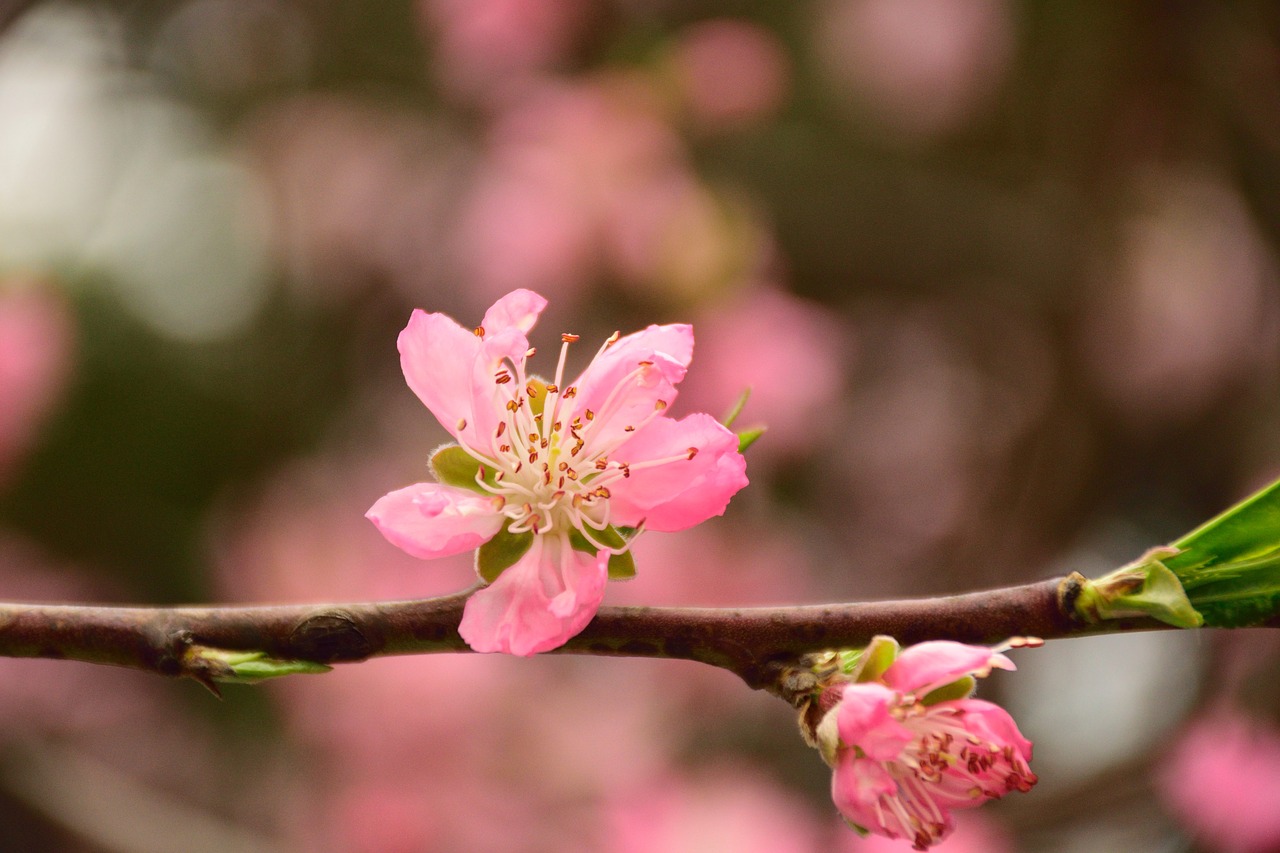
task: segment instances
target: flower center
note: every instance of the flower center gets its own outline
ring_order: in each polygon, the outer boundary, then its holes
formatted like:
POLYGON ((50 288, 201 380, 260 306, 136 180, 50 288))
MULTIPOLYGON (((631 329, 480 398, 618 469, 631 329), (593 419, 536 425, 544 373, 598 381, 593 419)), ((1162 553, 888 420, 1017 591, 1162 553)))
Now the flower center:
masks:
POLYGON ((964 710, 952 707, 928 707, 915 703, 899 705, 893 715, 917 736, 897 758, 881 764, 898 785, 897 796, 882 796, 876 804, 877 811, 922 850, 939 839, 945 830, 945 810, 965 801, 981 801, 1002 796, 1014 790, 1028 791, 1036 780, 1025 761, 1012 745, 983 740, 964 726, 964 710))
MULTIPOLYGON (((464 448, 483 465, 476 481, 486 490, 500 499, 502 511, 509 519, 508 532, 538 534, 579 532, 593 548, 615 554, 626 552, 630 543, 611 533, 610 484, 630 477, 633 471, 694 457, 696 447, 676 456, 635 463, 609 458, 613 451, 667 408, 667 401, 657 399, 652 411, 635 423, 625 423, 620 431, 611 426, 633 390, 649 384, 650 372, 656 369, 652 361, 639 361, 609 391, 598 411, 579 407, 577 386, 562 384, 568 348, 579 336, 565 333, 561 335, 562 345, 553 383, 525 375, 523 360, 504 361, 492 377, 496 385, 513 387, 500 421, 489 437, 488 446, 464 448)), ((596 358, 619 339, 616 331, 603 345, 596 358)), ((536 353, 531 347, 525 358, 536 353)))

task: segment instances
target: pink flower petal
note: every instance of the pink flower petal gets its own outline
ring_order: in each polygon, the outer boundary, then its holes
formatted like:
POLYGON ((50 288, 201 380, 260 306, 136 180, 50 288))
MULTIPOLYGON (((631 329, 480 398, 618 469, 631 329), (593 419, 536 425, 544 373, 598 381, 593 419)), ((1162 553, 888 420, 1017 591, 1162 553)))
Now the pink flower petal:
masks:
MULTIPOLYGON (((494 379, 505 358, 523 364, 529 341, 516 325, 507 325, 482 339, 443 314, 415 310, 398 340, 402 368, 408 385, 448 432, 460 442, 485 454, 489 453, 489 437, 504 413, 504 406, 514 393, 515 383, 498 384, 494 379)), ((489 310, 509 320, 525 322, 529 316, 518 314, 518 301, 530 302, 528 297, 509 295, 489 310)))
POLYGON ((895 689, 908 693, 923 694, 969 675, 985 676, 994 668, 1012 670, 1016 667, 1007 657, 983 646, 968 645, 952 641, 928 641, 910 647, 902 651, 883 676, 884 682, 895 689))
MULTIPOLYGON (((1001 826, 980 813, 969 813, 963 816, 956 816, 954 832, 948 831, 943 839, 929 848, 940 853, 1016 853, 1013 843, 1001 826)), ((845 845, 837 848, 838 853, 909 853, 914 849, 911 841, 904 839, 893 840, 875 835, 862 838, 850 837, 845 845)))
POLYGON ((930 708, 925 714, 935 720, 944 719, 965 729, 971 737, 970 754, 983 756, 988 760, 953 764, 929 784, 930 799, 944 810, 976 808, 992 798, 1000 797, 1015 790, 1028 791, 1038 779, 1028 766, 1033 745, 1022 736, 1011 716, 1002 708, 984 700, 964 699, 939 704, 930 708))
POLYGON ((985 674, 992 666, 1010 663, 991 649, 935 640, 905 649, 881 678, 894 674, 902 683, 895 688, 880 681, 850 684, 842 689, 839 703, 818 728, 825 760, 834 765, 833 799, 847 820, 889 838, 904 838, 922 850, 945 839, 954 827, 952 810, 969 809, 1014 791, 1028 791, 1038 781, 1028 765, 1032 748, 1007 712, 992 703, 974 699, 955 699, 924 706, 917 700, 920 693, 970 674, 985 674))
POLYGON ((1030 762, 1034 745, 1023 736, 1009 712, 998 705, 982 699, 971 698, 947 703, 956 705, 964 711, 964 727, 984 741, 1002 746, 1012 746, 1024 761, 1030 762))
POLYGON ((882 810, 876 807, 882 797, 893 797, 897 791, 897 785, 887 771, 873 761, 857 758, 851 750, 843 755, 833 774, 832 799, 838 810, 849 820, 861 827, 892 837, 898 837, 882 818, 882 810))
POLYGON ((577 407, 567 415, 571 419, 578 418, 588 426, 581 433, 587 439, 592 453, 603 452, 610 456, 613 449, 627 441, 647 424, 660 417, 677 395, 675 384, 683 374, 684 367, 664 355, 654 353, 626 368, 623 364, 607 378, 617 383, 607 394, 594 389, 577 403, 577 407), (599 401, 595 408, 588 404, 593 400, 599 401))
POLYGON ((457 424, 472 419, 473 368, 482 347, 480 339, 444 314, 425 312, 417 308, 397 340, 403 372, 408 385, 428 409, 450 433, 462 440, 457 424))
POLYGON ((378 500, 366 514, 388 540, 411 555, 426 559, 452 555, 478 547, 498 532, 504 520, 491 498, 436 483, 419 483, 389 493, 378 500))
POLYGON ((513 325, 491 333, 487 331, 471 369, 471 414, 465 426, 454 433, 459 441, 482 455, 489 456, 493 453, 493 435, 499 422, 506 419, 506 403, 524 391, 516 380, 500 383, 496 380, 500 373, 510 373, 509 362, 523 367, 529 345, 526 336, 513 325))
POLYGON ((682 530, 724 512, 731 497, 747 484, 744 457, 738 451, 738 438, 710 415, 698 413, 677 421, 663 417, 653 421, 616 450, 612 458, 633 465, 649 461, 671 458, 669 463, 633 470, 629 477, 610 483, 612 518, 620 523, 634 525, 645 519, 647 529, 658 531, 682 530), (690 448, 697 451, 690 460, 690 448))
POLYGON ((464 640, 477 652, 503 652, 521 656, 527 656, 558 647, 582 630, 595 614, 603 595, 607 576, 608 553, 590 554, 571 550, 565 537, 536 536, 528 552, 489 586, 477 592, 467 601, 459 631, 464 640))
POLYGON ((896 693, 878 682, 846 685, 837 712, 837 726, 841 741, 848 746, 858 746, 868 758, 877 761, 889 761, 897 758, 905 745, 913 739, 913 734, 890 714, 890 710, 897 700, 896 693))
POLYGON ((482 327, 488 335, 509 328, 514 328, 524 335, 529 333, 547 304, 547 300, 538 294, 525 289, 517 289, 498 299, 487 311, 482 322, 482 327))
POLYGON ((640 332, 623 337, 600 353, 573 384, 577 389, 576 406, 567 416, 580 416, 586 421, 585 412, 591 410, 600 422, 591 426, 593 446, 598 447, 626 440, 625 426, 636 426, 655 411, 655 405, 668 406, 675 400, 677 393, 674 386, 683 379, 692 356, 693 334, 690 325, 677 324, 664 326, 651 326, 640 332))

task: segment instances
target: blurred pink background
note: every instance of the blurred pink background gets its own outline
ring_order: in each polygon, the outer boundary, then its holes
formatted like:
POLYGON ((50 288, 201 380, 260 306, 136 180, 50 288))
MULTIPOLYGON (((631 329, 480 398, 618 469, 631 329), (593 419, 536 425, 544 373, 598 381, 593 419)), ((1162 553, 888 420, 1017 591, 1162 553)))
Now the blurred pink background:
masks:
MULTIPOLYGON (((359 6, 298 0, 186 0, 169 4, 16 0, 0 17, 0 597, 31 600, 288 602, 429 597, 473 583, 469 559, 418 562, 387 544, 362 514, 383 492, 424 478, 429 453, 447 438, 402 383, 393 342, 413 307, 450 313, 466 326, 510 288, 533 287, 552 301, 534 340, 544 374, 559 331, 597 338, 659 322, 693 322, 698 345, 676 412, 724 414, 747 386, 753 392, 737 425, 770 427, 747 456, 751 483, 722 518, 682 534, 644 534, 636 545, 637 579, 610 587, 604 603, 721 605, 812 602, 952 592, 1119 566, 1280 475, 1280 300, 1276 262, 1280 217, 1280 13, 1256 4, 1055 7, 1011 0, 816 0, 799 4, 556 0, 418 0, 359 6)), ((697 851, 879 851, 893 846, 843 828, 829 798, 829 772, 797 736, 791 710, 720 672, 683 662, 457 655, 376 661, 209 697, 196 685, 73 663, 0 659, 0 850, 64 851, 207 851, 697 851)), ((1189 850, 1264 853, 1280 845, 1271 802, 1280 785, 1276 639, 1254 631, 1092 638, 1015 654, 1021 672, 992 677, 982 696, 1006 703, 1036 746, 1037 789, 969 816, 943 851, 1189 850)))

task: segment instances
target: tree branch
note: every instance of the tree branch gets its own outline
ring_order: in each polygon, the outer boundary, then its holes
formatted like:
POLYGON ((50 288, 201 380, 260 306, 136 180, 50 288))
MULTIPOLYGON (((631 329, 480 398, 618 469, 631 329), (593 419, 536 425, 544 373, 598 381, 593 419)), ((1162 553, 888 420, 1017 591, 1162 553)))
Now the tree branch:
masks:
MULTIPOLYGON (((68 659, 125 666, 172 676, 192 677, 210 686, 230 671, 203 652, 260 652, 279 660, 332 664, 388 655, 470 651, 456 630, 472 589, 447 596, 415 601, 275 606, 183 607, 129 607, 0 603, 0 656, 68 659)), ((1079 588, 1078 575, 983 592, 924 599, 801 606, 738 608, 604 607, 580 634, 570 640, 558 653, 686 659, 717 666, 736 673, 754 688, 774 688, 785 666, 807 652, 864 645, 876 634, 890 634, 906 645, 931 638, 990 644, 1017 635, 1049 639, 1119 631, 1169 628, 1153 619, 1135 618, 1088 625, 1075 618, 1072 605, 1079 588)))

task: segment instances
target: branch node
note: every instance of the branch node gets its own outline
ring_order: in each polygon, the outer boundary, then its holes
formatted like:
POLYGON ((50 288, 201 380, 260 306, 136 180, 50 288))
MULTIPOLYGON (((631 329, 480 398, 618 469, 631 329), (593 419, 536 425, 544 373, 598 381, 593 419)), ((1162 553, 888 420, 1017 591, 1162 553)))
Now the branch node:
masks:
POLYGON ((292 655, 319 663, 350 662, 363 660, 371 656, 376 650, 376 644, 368 638, 356 620, 350 613, 340 610, 327 610, 307 616, 293 628, 288 639, 292 655))
POLYGON ((1088 623, 1079 614, 1077 610, 1077 603, 1086 583, 1088 582, 1087 578, 1078 572, 1073 571, 1061 580, 1057 588, 1057 600, 1060 613, 1069 620, 1072 624, 1083 625, 1088 623))

